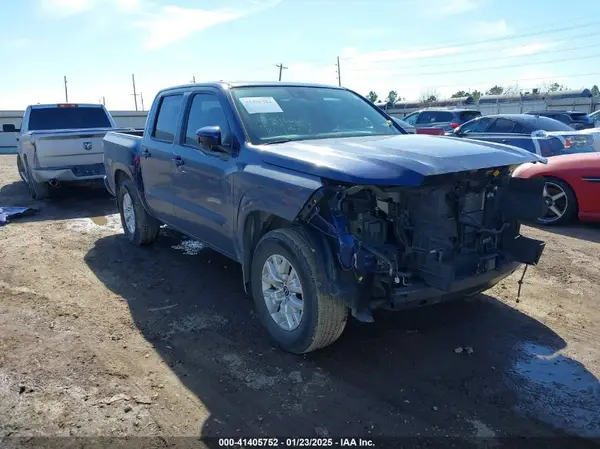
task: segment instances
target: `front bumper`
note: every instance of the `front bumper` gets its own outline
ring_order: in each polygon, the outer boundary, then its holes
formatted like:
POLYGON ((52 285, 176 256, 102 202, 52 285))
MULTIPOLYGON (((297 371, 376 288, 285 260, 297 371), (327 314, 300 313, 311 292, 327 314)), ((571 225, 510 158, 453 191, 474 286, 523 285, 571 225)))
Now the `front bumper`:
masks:
POLYGON ((522 264, 518 262, 505 263, 500 269, 491 270, 483 274, 456 281, 445 291, 423 284, 398 288, 393 290, 390 301, 373 304, 373 308, 382 308, 390 310, 403 310, 457 299, 479 293, 492 287, 502 280, 514 273, 522 264))
POLYGON ((103 163, 94 164, 71 166, 49 167, 39 168, 33 169, 33 178, 38 182, 47 182, 52 180, 56 180, 62 182, 69 182, 88 181, 101 180, 105 174, 105 169, 103 163))

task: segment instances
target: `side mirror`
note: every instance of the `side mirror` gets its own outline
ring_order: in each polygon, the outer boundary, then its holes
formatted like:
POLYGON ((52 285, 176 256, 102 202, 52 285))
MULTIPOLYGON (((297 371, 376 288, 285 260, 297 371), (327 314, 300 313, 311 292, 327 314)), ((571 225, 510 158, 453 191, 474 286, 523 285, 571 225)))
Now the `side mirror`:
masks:
POLYGON ((2 127, 2 131, 5 132, 17 132, 17 129, 15 125, 13 124, 3 124, 2 127))
POLYGON ((464 131, 463 133, 460 127, 456 127, 452 132, 452 135, 459 137, 461 137, 465 135, 464 131))
POLYGON ((202 146, 211 149, 222 144, 222 139, 221 130, 219 126, 207 126, 201 128, 196 131, 196 135, 198 139, 198 143, 202 146))

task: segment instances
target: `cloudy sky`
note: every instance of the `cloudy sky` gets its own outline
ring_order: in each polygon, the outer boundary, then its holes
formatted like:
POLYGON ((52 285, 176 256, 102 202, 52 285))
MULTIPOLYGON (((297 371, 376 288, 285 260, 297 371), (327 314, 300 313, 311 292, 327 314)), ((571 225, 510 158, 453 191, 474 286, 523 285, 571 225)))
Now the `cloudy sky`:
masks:
POLYGON ((276 80, 280 72, 275 64, 284 63, 283 80, 338 84, 336 60, 340 58, 342 84, 364 95, 372 89, 384 98, 392 88, 406 99, 416 99, 432 89, 444 97, 458 90, 485 89, 498 84, 531 88, 554 80, 575 89, 600 84, 600 19, 595 19, 596 1, 582 0, 568 4, 552 0, 159 0, 22 0, 2 2, 0 9, 0 110, 25 108, 26 104, 64 101, 63 75, 68 78, 69 101, 98 102, 103 96, 110 110, 128 110, 134 107, 131 78, 133 73, 147 109, 159 88, 195 81, 234 80, 276 80))

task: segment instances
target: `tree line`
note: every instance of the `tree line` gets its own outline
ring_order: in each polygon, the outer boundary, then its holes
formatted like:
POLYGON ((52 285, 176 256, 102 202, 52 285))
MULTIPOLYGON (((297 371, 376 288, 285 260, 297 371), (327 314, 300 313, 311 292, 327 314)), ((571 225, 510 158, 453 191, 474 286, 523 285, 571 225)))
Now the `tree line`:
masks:
MULTIPOLYGON (((502 86, 496 85, 485 92, 485 95, 500 95, 537 94, 543 92, 553 92, 571 90, 567 86, 554 82, 551 83, 545 83, 541 84, 536 88, 531 91, 523 91, 516 85, 502 86)), ((440 96, 436 89, 431 89, 421 93, 419 100, 423 103, 430 103, 438 101, 440 96)), ((459 98, 472 96, 476 102, 484 94, 477 90, 470 91, 460 90, 451 95, 451 98, 459 98)), ((399 96, 397 90, 391 90, 383 101, 389 105, 392 105, 397 102, 406 99, 399 96)), ((380 97, 375 91, 370 91, 365 97, 373 102, 377 102, 380 97)), ((600 96, 600 91, 599 86, 595 85, 590 89, 593 96, 600 96)))

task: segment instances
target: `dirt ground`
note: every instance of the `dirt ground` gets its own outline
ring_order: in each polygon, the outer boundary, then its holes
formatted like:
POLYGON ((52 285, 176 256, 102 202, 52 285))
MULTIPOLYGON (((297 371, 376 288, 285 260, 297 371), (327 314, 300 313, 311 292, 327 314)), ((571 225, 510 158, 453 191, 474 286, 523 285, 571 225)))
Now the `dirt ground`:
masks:
MULTIPOLYGON (((404 437, 394 440, 376 439, 377 447, 392 447, 400 441, 407 445, 420 441, 409 437, 424 437, 447 446, 445 437, 473 438, 467 444, 514 447, 516 442, 506 437, 535 437, 526 446, 562 441, 561 447, 591 447, 600 434, 600 226, 581 225, 549 231, 527 227, 524 233, 548 242, 541 264, 527 271, 520 304, 515 302, 520 271, 485 294, 472 299, 393 314, 379 313, 374 324, 362 324, 352 320, 340 340, 329 348, 304 356, 289 355, 272 346, 255 315, 251 299, 243 291, 240 266, 194 242, 166 230, 153 248, 133 248, 124 238, 112 199, 103 190, 77 189, 50 201, 32 202, 17 174, 14 156, 0 156, 0 206, 31 206, 38 209, 37 215, 17 219, 0 229, 0 447, 26 446, 40 437, 152 436, 158 447, 166 447, 170 437, 404 437)), ((210 447, 225 447, 216 441, 203 443, 210 447)))

